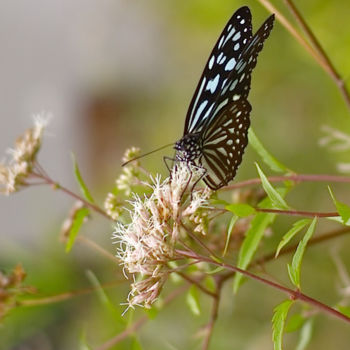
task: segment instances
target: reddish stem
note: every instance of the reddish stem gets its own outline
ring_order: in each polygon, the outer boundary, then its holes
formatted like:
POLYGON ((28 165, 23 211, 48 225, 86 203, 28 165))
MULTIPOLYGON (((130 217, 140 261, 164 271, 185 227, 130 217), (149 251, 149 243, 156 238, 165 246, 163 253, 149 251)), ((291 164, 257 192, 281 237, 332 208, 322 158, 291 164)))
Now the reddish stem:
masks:
POLYGON ((336 310, 322 303, 315 299, 304 294, 298 290, 293 290, 277 283, 266 279, 256 275, 246 270, 241 269, 235 266, 231 265, 221 262, 215 261, 207 257, 199 255, 193 252, 190 253, 186 251, 178 251, 178 253, 193 259, 197 259, 199 261, 206 262, 226 269, 238 273, 240 273, 245 276, 260 282, 271 287, 281 291, 287 294, 291 299, 304 301, 304 302, 314 306, 324 312, 340 319, 350 324, 350 318, 336 310))

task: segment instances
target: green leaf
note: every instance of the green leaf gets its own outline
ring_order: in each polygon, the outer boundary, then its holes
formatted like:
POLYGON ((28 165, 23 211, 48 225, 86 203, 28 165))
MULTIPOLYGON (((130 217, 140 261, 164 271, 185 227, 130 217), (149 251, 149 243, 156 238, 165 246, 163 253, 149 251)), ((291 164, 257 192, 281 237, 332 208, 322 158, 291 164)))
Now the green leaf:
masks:
POLYGON ((131 350, 142 350, 143 348, 137 336, 136 335, 132 337, 131 350))
POLYGON ((296 350, 305 350, 310 341, 312 336, 313 326, 313 319, 309 319, 304 325, 302 329, 301 329, 299 341, 297 345, 296 350))
POLYGON ((317 218, 315 217, 311 223, 308 229, 303 238, 299 243, 295 253, 292 260, 292 264, 288 264, 288 270, 289 276, 293 284, 299 289, 300 289, 300 276, 301 264, 302 260, 307 244, 309 240, 312 236, 315 230, 315 229, 317 218))
POLYGON ((281 250, 285 245, 289 243, 291 239, 307 225, 310 224, 311 220, 309 219, 301 219, 293 224, 293 226, 282 238, 277 248, 275 256, 276 257, 278 256, 281 250))
POLYGON ((123 317, 119 309, 117 309, 114 303, 110 300, 108 296, 105 292, 98 279, 94 273, 90 270, 86 270, 86 275, 92 286, 96 289, 96 293, 101 303, 110 313, 117 322, 124 324, 126 324, 127 320, 123 317))
POLYGON ((84 181, 80 172, 76 158, 74 154, 72 154, 73 161, 74 167, 74 173, 77 181, 80 187, 82 193, 85 199, 91 203, 94 203, 93 197, 91 195, 84 181))
POLYGON ((76 211, 73 219, 73 223, 72 224, 68 235, 68 239, 66 245, 65 250, 67 253, 71 250, 73 246, 80 229, 84 221, 84 218, 89 215, 90 212, 88 208, 82 207, 76 211))
POLYGON ((289 207, 285 201, 282 197, 273 187, 270 183, 267 178, 262 171, 257 163, 255 163, 259 174, 259 176, 262 182, 262 185, 264 189, 271 201, 273 206, 276 208, 285 209, 289 209, 289 207))
MULTIPOLYGON (((265 213, 259 213, 254 217, 248 230, 245 238, 239 252, 238 261, 237 265, 239 268, 246 269, 255 253, 267 227, 272 223, 276 215, 277 214, 265 213)), ((234 279, 233 284, 233 288, 235 294, 239 287, 243 276, 240 273, 236 273, 234 279)))
POLYGON ((215 199, 210 199, 211 204, 216 205, 223 205, 225 206, 229 204, 229 202, 221 199, 217 199, 213 198, 215 199))
POLYGON ((195 285, 192 285, 189 290, 186 297, 186 301, 192 313, 197 316, 200 315, 200 314, 199 294, 197 288, 195 285))
POLYGON ((305 319, 301 314, 297 313, 297 314, 292 315, 289 319, 285 327, 285 332, 288 333, 294 332, 299 329, 303 326, 306 320, 305 319))
MULTIPOLYGON (((272 213, 258 213, 252 220, 249 228, 247 232, 246 231, 246 236, 242 244, 239 252, 237 266, 242 269, 246 269, 250 263, 258 247, 260 242, 264 235, 266 228, 271 225, 275 218, 276 218, 276 214, 272 213)), ((236 273, 234 279, 233 283, 233 287, 234 293, 236 293, 241 283, 243 277, 240 273, 236 273)), ((272 206, 270 198, 265 198, 259 203, 259 207, 271 208, 272 206)), ((286 188, 276 189, 283 198, 286 195, 288 190, 286 188)))
POLYGON ((273 171, 281 173, 290 172, 290 170, 284 165, 280 162, 266 150, 260 141, 257 137, 252 128, 250 128, 248 133, 249 143, 255 150, 260 156, 267 166, 273 171))
POLYGON ((251 206, 245 203, 237 203, 233 204, 230 204, 225 206, 225 209, 232 212, 234 214, 239 217, 246 217, 251 215, 255 213, 256 212, 254 208, 251 206))
POLYGON ((350 307, 348 306, 337 305, 336 307, 338 310, 340 312, 348 317, 350 317, 350 307))
POLYGON ((226 255, 229 243, 233 229, 234 226, 239 218, 238 216, 233 215, 229 223, 227 231, 227 234, 225 246, 222 256, 224 257, 226 255))
POLYGON ((341 202, 337 200, 336 199, 331 190, 329 186, 328 187, 329 191, 333 201, 336 207, 337 211, 341 217, 342 221, 342 222, 344 225, 348 225, 350 224, 349 219, 350 221, 350 207, 344 203, 341 202))
POLYGON ((273 335, 272 338, 273 338, 274 350, 282 350, 282 343, 283 331, 288 312, 293 302, 292 300, 286 300, 277 306, 274 310, 274 314, 272 320, 273 335))

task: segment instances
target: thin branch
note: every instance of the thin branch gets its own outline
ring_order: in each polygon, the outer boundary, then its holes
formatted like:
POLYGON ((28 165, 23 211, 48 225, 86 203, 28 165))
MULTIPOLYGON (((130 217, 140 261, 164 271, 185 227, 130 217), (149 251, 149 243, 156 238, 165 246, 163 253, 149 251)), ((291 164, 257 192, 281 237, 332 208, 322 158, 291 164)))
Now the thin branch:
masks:
POLYGON ((216 294, 212 292, 206 288, 201 285, 198 281, 194 279, 179 271, 176 271, 176 273, 189 283, 194 285, 204 293, 211 297, 215 299, 216 298, 216 294))
MULTIPOLYGON (((341 229, 328 232, 311 238, 308 243, 308 247, 312 246, 313 245, 321 243, 350 233, 350 227, 346 227, 341 229)), ((259 258, 251 263, 248 268, 258 265, 260 265, 266 262, 270 261, 275 260, 275 252, 270 252, 272 253, 263 256, 263 257, 259 258)), ((293 252, 297 249, 299 242, 288 247, 283 248, 280 252, 278 256, 279 257, 293 252)))
MULTIPOLYGON (((316 61, 326 72, 335 82, 341 93, 348 107, 350 108, 350 97, 349 92, 346 87, 343 80, 341 78, 330 62, 326 54, 322 54, 317 48, 310 45, 295 29, 292 24, 288 21, 286 17, 281 14, 270 2, 269 0, 258 0, 267 10, 274 14, 279 21, 296 39, 312 56, 316 61)), ((310 41, 315 45, 311 37, 309 37, 310 41)), ((299 13, 300 19, 301 17, 299 13)))
POLYGON ((329 68, 324 60, 321 59, 321 58, 315 50, 300 34, 293 26, 283 14, 267 0, 258 0, 268 11, 275 14, 275 16, 280 23, 285 27, 287 31, 289 31, 292 36, 296 38, 296 39, 312 56, 326 72, 330 74, 329 68))
POLYGON ((202 348, 204 350, 208 350, 209 348, 210 341, 212 337, 213 331, 217 318, 221 291, 224 280, 219 276, 218 277, 215 281, 216 281, 216 287, 215 298, 214 296, 211 312, 209 321, 207 325, 206 326, 206 336, 205 336, 202 348))
MULTIPOLYGON (((82 289, 74 291, 68 292, 63 293, 47 297, 38 298, 34 299, 30 299, 22 300, 18 302, 18 306, 26 307, 30 307, 42 305, 51 304, 67 300, 72 298, 78 296, 91 293, 96 291, 96 290, 100 289, 100 285, 99 287, 94 287, 82 289)), ((101 286, 103 289, 112 288, 127 282, 124 278, 123 280, 114 281, 109 283, 102 284, 101 286)))
MULTIPOLYGON (((271 182, 296 181, 294 182, 333 182, 346 183, 350 183, 350 177, 333 175, 313 174, 294 174, 296 175, 276 176, 271 176, 267 178, 271 182)), ((239 182, 222 188, 222 190, 231 190, 248 186, 261 183, 261 178, 255 178, 244 181, 239 182)))
POLYGON ((295 300, 299 300, 304 302, 315 307, 325 313, 331 315, 344 321, 350 324, 350 317, 347 316, 334 309, 323 303, 311 297, 310 297, 298 290, 293 290, 275 282, 266 279, 252 273, 246 270, 241 269, 237 267, 223 262, 219 262, 212 259, 208 257, 199 255, 193 252, 192 253, 182 252, 189 258, 196 259, 203 262, 203 261, 226 269, 231 271, 240 273, 245 276, 255 280, 261 283, 269 286, 273 288, 281 291, 287 294, 291 299, 295 300))
POLYGON ((76 194, 70 190, 62 186, 58 183, 53 180, 49 177, 44 176, 43 174, 37 173, 32 172, 31 175, 34 177, 42 179, 49 185, 52 185, 54 189, 56 189, 60 190, 71 197, 84 203, 84 205, 90 208, 96 212, 103 216, 109 220, 112 220, 110 216, 102 209, 96 205, 86 200, 82 197, 76 194))
POLYGON ((274 209, 260 208, 255 208, 256 211, 259 212, 273 213, 278 214, 294 216, 313 217, 338 217, 340 213, 334 212, 311 212, 307 211, 287 210, 274 209))
POLYGON ((285 0, 286 3, 290 11, 295 18, 317 52, 320 57, 324 60, 328 68, 328 72, 331 77, 334 81, 338 87, 343 96, 343 97, 349 109, 350 107, 350 97, 349 92, 346 87, 344 81, 340 75, 335 68, 333 64, 323 48, 318 40, 304 19, 299 11, 296 7, 292 0, 285 0))
POLYGON ((103 248, 95 242, 85 236, 79 235, 77 238, 77 240, 95 250, 115 263, 119 263, 120 261, 112 254, 103 248))

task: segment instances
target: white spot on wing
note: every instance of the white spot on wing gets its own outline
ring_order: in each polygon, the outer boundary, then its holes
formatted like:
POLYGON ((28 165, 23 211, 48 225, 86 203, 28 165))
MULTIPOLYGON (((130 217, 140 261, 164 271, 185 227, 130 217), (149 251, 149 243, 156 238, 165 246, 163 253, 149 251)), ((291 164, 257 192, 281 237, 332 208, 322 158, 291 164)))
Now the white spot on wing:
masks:
POLYGON ((214 54, 210 59, 208 65, 209 69, 212 69, 215 59, 215 58, 214 54))
POLYGON ((234 46, 234 51, 235 51, 239 50, 240 46, 239 42, 238 44, 237 42, 234 46))
POLYGON ((213 93, 214 93, 218 85, 219 80, 220 76, 218 73, 215 78, 209 81, 208 82, 206 88, 206 90, 210 90, 212 94, 213 93))
POLYGON ((232 39, 234 41, 238 41, 236 40, 240 39, 241 35, 241 33, 239 32, 237 32, 232 39))
POLYGON ((201 114, 208 103, 208 101, 206 100, 204 101, 203 101, 197 110, 192 122, 193 127, 197 122, 201 114))
POLYGON ((229 71, 233 69, 236 63, 236 62, 235 58, 231 58, 226 64, 225 67, 225 71, 229 71))

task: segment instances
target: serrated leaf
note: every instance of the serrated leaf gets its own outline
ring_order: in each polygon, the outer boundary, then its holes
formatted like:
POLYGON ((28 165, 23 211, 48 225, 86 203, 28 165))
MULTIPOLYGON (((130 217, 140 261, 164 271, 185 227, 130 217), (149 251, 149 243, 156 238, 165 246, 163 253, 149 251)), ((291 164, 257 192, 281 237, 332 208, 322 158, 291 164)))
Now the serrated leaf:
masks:
POLYGON ((282 344, 283 332, 286 319, 290 308, 294 301, 290 300, 286 300, 277 306, 274 310, 274 314, 272 320, 273 337, 274 350, 282 350, 282 344))
POLYGON ((294 253, 292 261, 292 264, 288 264, 288 270, 289 276, 293 284, 299 289, 300 289, 300 276, 301 264, 302 260, 307 244, 309 240, 312 236, 315 230, 316 222, 317 222, 317 218, 315 217, 311 223, 308 229, 303 238, 299 243, 295 253, 294 253))
POLYGON ((94 203, 93 197, 91 195, 83 179, 77 163, 76 158, 74 154, 72 154, 73 161, 74 167, 74 173, 77 181, 80 187, 82 193, 85 199, 91 203, 94 203))
POLYGON ((285 201, 282 197, 274 188, 270 183, 265 175, 262 171, 257 163, 254 164, 256 165, 259 175, 259 176, 262 182, 262 185, 264 189, 271 201, 273 206, 276 208, 283 209, 289 209, 289 207, 285 201))
POLYGON ((235 204, 230 204, 225 206, 225 209, 232 212, 234 214, 239 217, 246 217, 251 215, 255 213, 256 212, 254 208, 251 206, 245 203, 233 203, 235 204))
POLYGON ((70 252, 75 242, 76 238, 78 235, 80 229, 84 221, 84 218, 88 216, 90 212, 86 207, 82 207, 75 212, 72 225, 71 226, 68 235, 68 237, 65 249, 66 253, 70 252))
MULTIPOLYGON (((277 214, 265 213, 259 213, 254 217, 248 230, 245 238, 240 249, 239 253, 237 267, 244 269, 250 264, 251 260, 254 255, 267 227, 272 223, 276 215, 277 214)), ((234 278, 233 285, 233 289, 235 294, 237 292, 240 285, 242 279, 242 275, 240 273, 236 273, 234 278)))
POLYGON ((280 162, 266 150, 260 141, 257 137, 252 128, 250 128, 248 133, 249 143, 255 150, 260 156, 266 165, 272 170, 276 172, 283 173, 289 172, 290 170, 284 165, 280 162))
POLYGON ((344 225, 348 225, 349 224, 350 216, 350 207, 344 203, 341 202, 336 199, 331 190, 329 186, 328 187, 329 191, 333 201, 340 216, 344 225))
POLYGON ((277 257, 284 246, 289 243, 291 239, 307 225, 310 224, 311 220, 309 219, 301 219, 293 224, 293 226, 282 238, 276 250, 275 258, 276 257, 277 257))
MULTIPOLYGON (((247 232, 246 231, 246 236, 240 248, 238 259, 237 266, 242 269, 246 269, 250 263, 257 249, 267 227, 272 224, 277 215, 273 213, 258 213, 252 220, 249 228, 247 232)), ((233 289, 235 294, 238 290, 240 285, 243 277, 240 273, 236 273, 233 282, 233 289)), ((259 203, 259 207, 271 208, 272 206, 270 198, 265 198, 259 203)), ((280 194, 282 197, 286 195, 288 189, 284 188, 280 188, 280 194)))
POLYGON ((285 326, 285 332, 288 333, 294 332, 302 327, 306 320, 301 314, 298 313, 291 316, 290 317, 286 325, 285 326))
POLYGON ((200 315, 200 314, 199 294, 197 288, 195 285, 192 285, 189 290, 186 296, 186 301, 192 313, 197 316, 200 315))
POLYGON ((230 240, 232 234, 233 228, 239 218, 238 217, 238 216, 233 215, 229 223, 227 231, 226 241, 224 249, 222 256, 224 257, 226 255, 228 247, 230 240))
POLYGON ((296 350, 305 350, 310 341, 312 336, 313 326, 313 319, 309 319, 309 320, 305 322, 301 330, 300 335, 299 341, 297 345, 296 350))

